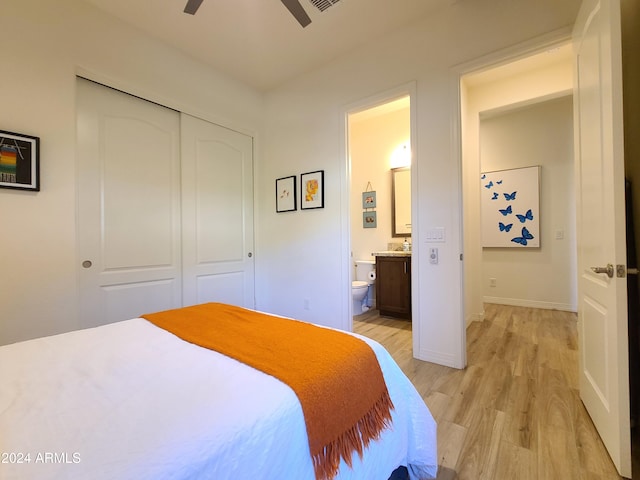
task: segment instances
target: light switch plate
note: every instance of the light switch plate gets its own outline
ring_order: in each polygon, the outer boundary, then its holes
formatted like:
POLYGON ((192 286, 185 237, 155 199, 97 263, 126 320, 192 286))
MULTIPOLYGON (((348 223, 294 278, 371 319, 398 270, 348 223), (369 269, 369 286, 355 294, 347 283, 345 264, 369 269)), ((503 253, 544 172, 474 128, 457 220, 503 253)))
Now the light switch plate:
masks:
POLYGON ((425 236, 426 238, 426 242, 431 243, 437 242, 438 243, 445 243, 445 231, 444 227, 435 227, 427 230, 425 236))

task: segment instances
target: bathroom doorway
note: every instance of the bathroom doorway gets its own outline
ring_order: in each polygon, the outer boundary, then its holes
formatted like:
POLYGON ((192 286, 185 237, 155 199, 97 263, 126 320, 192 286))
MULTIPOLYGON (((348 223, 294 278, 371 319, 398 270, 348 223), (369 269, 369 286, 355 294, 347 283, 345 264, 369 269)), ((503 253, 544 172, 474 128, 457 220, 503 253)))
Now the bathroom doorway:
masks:
POLYGON ((410 248, 411 240, 412 197, 411 186, 411 94, 405 90, 362 103, 347 113, 347 145, 350 194, 350 243, 351 247, 350 276, 351 281, 368 282, 367 286, 352 283, 352 304, 351 311, 353 319, 365 319, 377 314, 376 293, 377 272, 371 275, 370 270, 375 264, 374 253, 410 248), (393 183, 394 173, 401 170, 408 174, 409 181, 394 189, 393 183), (402 218, 403 229, 396 228, 395 220, 402 218), (404 202, 397 200, 400 193, 406 198, 404 202))

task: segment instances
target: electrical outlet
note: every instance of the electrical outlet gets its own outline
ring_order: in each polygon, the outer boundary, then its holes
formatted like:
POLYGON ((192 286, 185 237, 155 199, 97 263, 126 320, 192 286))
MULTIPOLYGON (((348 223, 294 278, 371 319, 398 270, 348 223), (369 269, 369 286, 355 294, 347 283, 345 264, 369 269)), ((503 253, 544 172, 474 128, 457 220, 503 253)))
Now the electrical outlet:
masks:
POLYGON ((307 298, 305 298, 303 302, 304 310, 310 310, 310 300, 307 298))
POLYGON ((490 278, 489 281, 489 286, 492 287, 496 287, 496 278, 490 278))

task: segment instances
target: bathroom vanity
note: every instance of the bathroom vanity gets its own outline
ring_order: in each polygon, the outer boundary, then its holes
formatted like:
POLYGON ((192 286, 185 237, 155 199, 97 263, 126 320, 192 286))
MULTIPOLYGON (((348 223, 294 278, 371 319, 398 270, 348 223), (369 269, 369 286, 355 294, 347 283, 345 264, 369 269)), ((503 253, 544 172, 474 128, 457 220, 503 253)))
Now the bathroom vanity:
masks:
POLYGON ((376 305, 381 315, 409 319, 411 318, 411 252, 397 251, 387 251, 383 252, 374 252, 373 255, 376 260, 376 305))

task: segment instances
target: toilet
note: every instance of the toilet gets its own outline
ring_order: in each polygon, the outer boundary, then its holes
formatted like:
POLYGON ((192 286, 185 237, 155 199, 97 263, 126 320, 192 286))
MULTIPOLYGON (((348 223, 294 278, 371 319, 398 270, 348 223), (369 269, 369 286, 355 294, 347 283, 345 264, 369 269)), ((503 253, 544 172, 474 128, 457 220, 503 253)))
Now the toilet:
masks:
POLYGON ((355 278, 352 282, 353 315, 358 315, 368 311, 373 304, 373 285, 375 281, 375 261, 371 260, 359 260, 355 262, 355 278))

